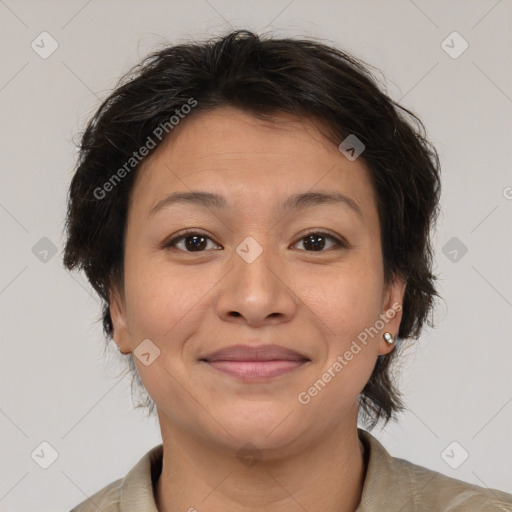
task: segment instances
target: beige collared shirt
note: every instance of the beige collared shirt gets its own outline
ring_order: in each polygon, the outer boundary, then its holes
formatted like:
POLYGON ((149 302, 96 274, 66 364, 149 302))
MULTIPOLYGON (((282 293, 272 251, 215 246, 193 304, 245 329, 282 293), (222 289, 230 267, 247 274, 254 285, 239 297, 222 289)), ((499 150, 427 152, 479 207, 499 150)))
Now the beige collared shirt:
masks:
MULTIPOLYGON (((378 440, 366 431, 358 429, 359 436, 365 447, 365 454, 368 458, 367 470, 360 503, 355 512, 431 512, 435 511, 452 512, 473 512, 512 511, 512 495, 501 491, 485 488, 460 481, 401 459, 392 457, 378 440)), ((163 445, 158 445, 145 454, 124 478, 113 482, 74 508, 71 512, 157 512, 154 496, 154 487, 162 468, 163 445)))

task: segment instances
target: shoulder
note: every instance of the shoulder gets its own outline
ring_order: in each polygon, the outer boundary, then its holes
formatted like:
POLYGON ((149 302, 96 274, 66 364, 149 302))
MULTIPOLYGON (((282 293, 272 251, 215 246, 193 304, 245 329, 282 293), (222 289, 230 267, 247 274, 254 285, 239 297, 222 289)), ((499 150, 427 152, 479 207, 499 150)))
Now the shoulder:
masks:
POLYGON ((381 443, 367 432, 360 430, 360 437, 369 453, 367 470, 359 512, 371 512, 379 510, 398 510, 410 512, 437 511, 449 512, 486 511, 512 511, 512 495, 496 489, 491 489, 468 483, 390 455, 381 443))
POLYGON ((391 465, 395 478, 408 481, 411 489, 410 503, 417 506, 411 510, 442 510, 447 512, 478 511, 512 511, 512 495, 499 490, 487 488, 453 478, 402 459, 392 457, 391 465))
POLYGON ((99 509, 102 512, 120 512, 121 491, 122 485, 124 479, 120 479, 111 483, 74 507, 70 512, 97 512, 99 509))
POLYGON ((83 501, 69 512, 158 512, 154 498, 154 485, 160 474, 162 466, 163 450, 163 445, 161 444, 148 451, 123 478, 116 480, 83 501))

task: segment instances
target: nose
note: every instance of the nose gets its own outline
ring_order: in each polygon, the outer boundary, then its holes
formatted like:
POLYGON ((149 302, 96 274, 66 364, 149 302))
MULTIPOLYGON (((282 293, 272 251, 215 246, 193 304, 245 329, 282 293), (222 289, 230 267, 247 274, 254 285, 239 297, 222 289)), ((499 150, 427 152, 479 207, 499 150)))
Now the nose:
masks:
POLYGON ((290 273, 286 271, 285 262, 279 261, 278 256, 274 251, 262 247, 262 251, 256 259, 245 258, 243 251, 233 253, 233 265, 232 269, 221 282, 218 299, 216 304, 218 316, 225 321, 243 323, 249 326, 255 327, 267 324, 275 324, 290 321, 295 315, 299 301, 289 277, 290 273))

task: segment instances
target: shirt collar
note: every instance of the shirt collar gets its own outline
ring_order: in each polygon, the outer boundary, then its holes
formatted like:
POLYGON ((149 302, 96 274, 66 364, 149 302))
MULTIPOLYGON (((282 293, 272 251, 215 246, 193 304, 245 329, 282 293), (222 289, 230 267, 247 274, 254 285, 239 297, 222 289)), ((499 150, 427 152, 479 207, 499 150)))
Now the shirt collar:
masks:
MULTIPOLYGON (((388 510, 387 506, 391 506, 391 509, 396 509, 397 503, 401 503, 405 506, 414 494, 412 492, 412 483, 406 474, 397 475, 393 463, 393 458, 379 441, 369 433, 361 429, 358 429, 358 434, 365 448, 365 455, 368 459, 366 474, 363 486, 361 500, 355 512, 372 512, 380 510, 388 510), (390 504, 385 502, 389 499, 393 500, 390 504)), ((410 507, 406 510, 416 510, 410 507)))
POLYGON ((163 444, 156 446, 146 453, 124 478, 121 489, 120 504, 120 512, 158 512, 154 495, 156 482, 162 470, 163 452, 163 444))

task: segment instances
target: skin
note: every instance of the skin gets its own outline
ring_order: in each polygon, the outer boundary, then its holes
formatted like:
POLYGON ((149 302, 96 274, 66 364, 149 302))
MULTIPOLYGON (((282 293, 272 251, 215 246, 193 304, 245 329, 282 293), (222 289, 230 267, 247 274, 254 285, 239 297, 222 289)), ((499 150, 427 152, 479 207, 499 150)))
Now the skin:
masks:
POLYGON ((401 316, 400 310, 306 406, 296 396, 311 387, 364 329, 371 326, 394 305, 402 303, 405 283, 398 278, 388 285, 384 282, 379 223, 374 193, 363 159, 349 161, 312 121, 276 114, 279 123, 265 121, 230 107, 190 115, 154 153, 143 162, 132 191, 126 233, 124 290, 112 289, 111 304, 115 341, 123 353, 132 352, 147 338, 161 351, 148 367, 134 356, 142 381, 157 407, 164 447, 163 470, 156 486, 155 499, 160 512, 197 511, 355 511, 360 500, 365 473, 361 444, 357 434, 358 396, 371 376, 378 355, 385 355, 394 349, 382 339, 383 332, 398 333, 401 316), (201 363, 198 359, 211 351, 237 344, 258 345, 275 343, 304 353, 311 361, 291 372, 259 383, 243 382, 201 363), (342 192, 358 204, 361 216, 343 204, 322 204, 295 211, 280 210, 282 204, 291 194, 321 190, 342 192), (173 204, 150 216, 153 207, 171 192, 199 190, 222 194, 229 205, 224 209, 188 204, 173 204), (202 251, 190 251, 183 240, 173 247, 162 246, 188 228, 196 228, 209 237, 202 251), (328 238, 322 251, 313 251, 304 240, 309 229, 327 231, 349 245, 341 248, 328 238), (235 251, 248 235, 255 239, 264 252, 250 264, 235 251), (249 442, 256 447, 259 459, 250 467, 236 455, 249 442))

